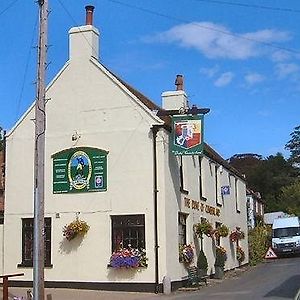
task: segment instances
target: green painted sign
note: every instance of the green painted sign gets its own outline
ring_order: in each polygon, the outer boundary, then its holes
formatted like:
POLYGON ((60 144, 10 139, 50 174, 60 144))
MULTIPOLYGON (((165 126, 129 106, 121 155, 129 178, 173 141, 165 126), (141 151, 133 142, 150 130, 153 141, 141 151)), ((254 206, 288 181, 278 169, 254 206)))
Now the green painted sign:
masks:
POLYGON ((107 152, 98 148, 84 147, 80 147, 78 148, 72 148, 61 151, 53 155, 53 193, 68 193, 91 192, 107 191, 107 152))
POLYGON ((203 115, 185 115, 181 116, 172 116, 172 131, 170 145, 170 150, 172 154, 177 155, 200 155, 203 150, 203 115))

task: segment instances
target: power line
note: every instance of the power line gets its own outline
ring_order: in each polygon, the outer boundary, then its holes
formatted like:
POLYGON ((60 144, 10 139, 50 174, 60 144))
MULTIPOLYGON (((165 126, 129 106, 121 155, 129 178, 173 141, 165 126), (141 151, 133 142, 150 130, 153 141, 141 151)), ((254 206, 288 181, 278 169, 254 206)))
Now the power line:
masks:
POLYGON ((16 1, 11 2, 6 8, 1 11, 0 12, 0 16, 3 14, 17 3, 19 0, 14 0, 16 1))
POLYGON ((34 42, 35 34, 37 26, 38 18, 38 16, 37 15, 36 20, 33 29, 32 36, 30 44, 29 49, 27 56, 25 68, 22 81, 21 90, 19 96, 17 100, 16 117, 17 120, 20 110, 21 100, 22 100, 25 84, 26 79, 28 71, 30 59, 31 54, 34 42))
POLYGON ((107 0, 107 1, 118 4, 124 6, 136 9, 147 13, 165 18, 179 22, 188 23, 189 23, 194 26, 196 26, 203 29, 212 31, 220 33, 225 35, 232 36, 236 38, 246 40, 248 41, 257 43, 265 46, 270 47, 288 52, 290 52, 296 54, 300 54, 300 51, 293 49, 266 42, 261 41, 251 38, 247 37, 227 31, 218 29, 211 27, 203 25, 184 19, 168 15, 158 12, 144 8, 134 5, 125 3, 117 0, 107 0))
POLYGON ((192 1, 201 2, 205 2, 209 3, 227 5, 236 6, 248 8, 262 9, 267 10, 278 11, 285 12, 300 13, 300 10, 288 8, 276 7, 259 5, 249 4, 240 3, 227 1, 213 0, 194 0, 192 1))
POLYGON ((96 50, 86 37, 80 29, 80 27, 77 23, 76 21, 68 10, 64 5, 61 0, 57 0, 62 7, 65 11, 66 13, 70 18, 76 27, 78 27, 78 29, 82 35, 83 37, 91 48, 96 52, 96 50))

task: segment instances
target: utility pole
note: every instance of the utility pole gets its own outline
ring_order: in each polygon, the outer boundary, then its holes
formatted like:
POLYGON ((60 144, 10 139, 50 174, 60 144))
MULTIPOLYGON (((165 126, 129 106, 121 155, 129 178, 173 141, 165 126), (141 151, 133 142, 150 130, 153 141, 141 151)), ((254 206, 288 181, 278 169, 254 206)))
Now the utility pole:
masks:
POLYGON ((45 300, 44 289, 44 265, 45 261, 44 240, 44 172, 45 150, 45 133, 46 125, 45 102, 45 78, 46 60, 47 46, 48 0, 38 0, 39 10, 39 30, 38 53, 37 84, 37 93, 35 105, 35 143, 34 166, 34 233, 33 256, 33 300, 45 300))

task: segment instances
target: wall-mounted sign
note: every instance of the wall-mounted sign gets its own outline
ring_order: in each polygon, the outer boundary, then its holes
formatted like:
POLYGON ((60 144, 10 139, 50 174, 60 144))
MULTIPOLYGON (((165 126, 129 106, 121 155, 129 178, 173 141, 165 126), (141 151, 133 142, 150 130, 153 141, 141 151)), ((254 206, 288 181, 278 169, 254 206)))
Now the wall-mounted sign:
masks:
POLYGON ((53 155, 53 193, 88 192, 107 191, 107 152, 100 149, 88 147, 81 147, 79 148, 72 148, 64 150, 53 155))
POLYGON ((221 186, 221 195, 230 195, 230 186, 221 186))
POLYGON ((205 212, 211 215, 220 216, 220 209, 216 207, 212 206, 209 205, 204 202, 199 201, 190 199, 186 197, 184 197, 184 203, 185 207, 190 208, 194 210, 199 210, 197 211, 205 212))
POLYGON ((203 149, 203 115, 195 115, 191 116, 172 116, 172 127, 171 144, 170 142, 171 148, 171 152, 175 155, 198 155, 202 153, 203 149))

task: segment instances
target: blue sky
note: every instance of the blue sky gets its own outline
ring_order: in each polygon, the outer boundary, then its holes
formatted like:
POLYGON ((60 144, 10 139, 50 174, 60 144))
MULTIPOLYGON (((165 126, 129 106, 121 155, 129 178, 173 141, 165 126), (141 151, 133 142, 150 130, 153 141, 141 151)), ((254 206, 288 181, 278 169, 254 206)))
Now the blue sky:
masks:
MULTIPOLYGON (((161 105, 161 92, 174 89, 175 74, 183 74, 185 78, 185 88, 191 104, 195 104, 199 107, 208 107, 212 110, 205 118, 205 140, 209 144, 226 159, 237 153, 256 153, 265 156, 281 152, 288 156, 284 146, 293 128, 300 124, 300 32, 299 28, 300 12, 300 0, 229 0, 163 0, 89 0, 48 0, 51 11, 49 18, 49 40, 47 82, 51 80, 60 69, 68 58, 68 30, 74 26, 83 25, 85 21, 85 5, 91 4, 95 6, 94 25, 101 31, 100 50, 100 61, 122 78, 155 102, 161 105)), ((11 0, 0 2, 0 64, 1 68, 0 97, 1 104, 0 125, 9 130, 34 100, 36 69, 37 4, 32 0, 11 0)))

